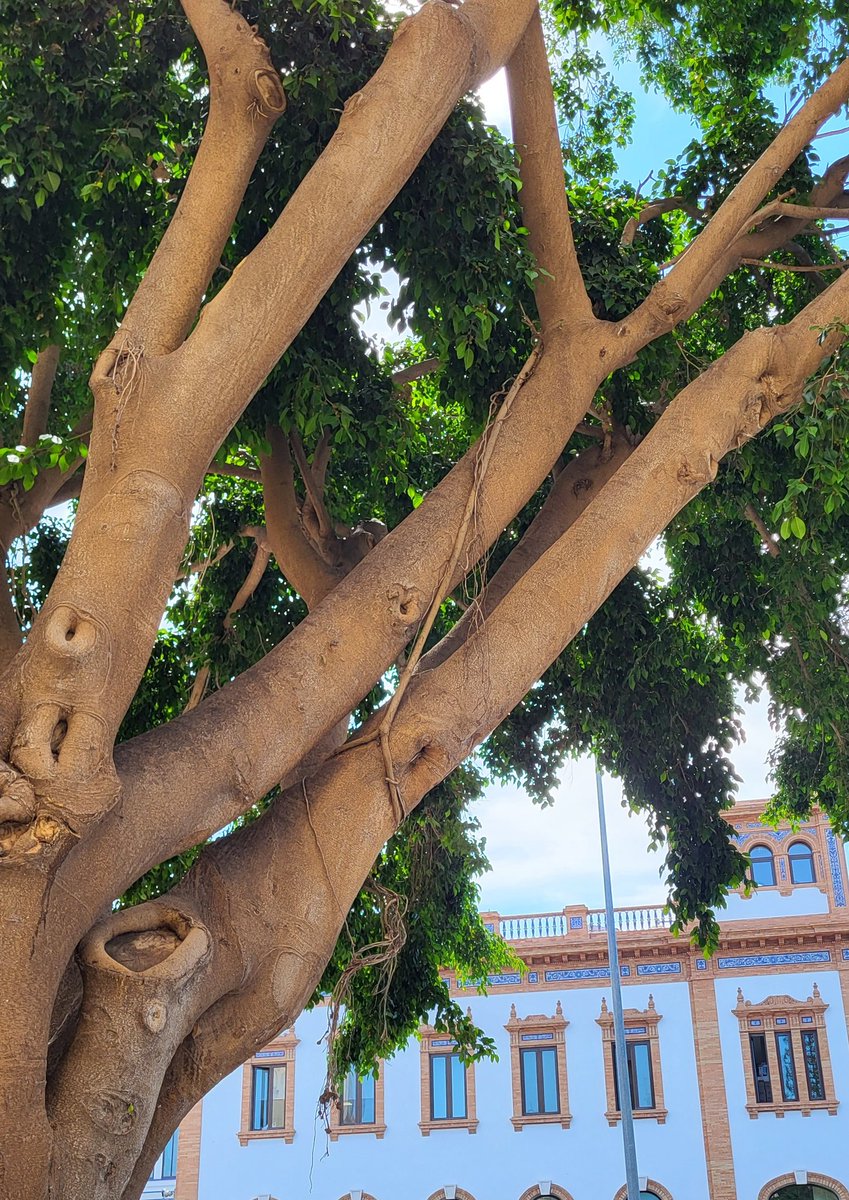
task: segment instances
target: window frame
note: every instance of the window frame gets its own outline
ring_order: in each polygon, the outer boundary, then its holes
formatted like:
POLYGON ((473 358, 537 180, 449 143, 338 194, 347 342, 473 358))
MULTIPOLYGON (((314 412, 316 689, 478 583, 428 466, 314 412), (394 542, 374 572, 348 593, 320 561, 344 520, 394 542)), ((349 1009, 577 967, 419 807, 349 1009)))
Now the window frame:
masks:
MULTIPOLYGON (((654 1103, 652 1107, 633 1108, 633 1118, 654 1120, 659 1124, 665 1124, 668 1113, 665 1103, 658 1027, 663 1016, 657 1012, 653 995, 649 994, 647 1007, 643 1010, 625 1009, 624 1014, 626 1049, 629 1066, 629 1086, 633 1096, 632 1062, 634 1053, 628 1049, 631 1044, 648 1043, 648 1057, 654 1103)), ((611 1128, 621 1121, 621 1111, 618 1105, 617 1081, 613 1055, 615 1036, 612 1013, 608 1009, 606 1000, 603 996, 600 1015, 595 1021, 601 1027, 602 1039, 603 1066, 607 1103, 605 1115, 611 1128)))
POLYGON ((433 1094, 432 1057, 449 1057, 457 1054, 457 1048, 451 1036, 430 1026, 422 1026, 419 1031, 420 1043, 420 1089, 421 1103, 419 1127, 422 1136, 429 1136, 434 1130, 463 1129, 472 1134, 476 1133, 479 1122, 476 1113, 476 1082, 474 1061, 464 1067, 464 1079, 466 1106, 466 1116, 435 1118, 433 1114, 433 1094))
POLYGON ((793 887, 814 885, 818 883, 814 850, 808 842, 802 839, 797 839, 789 845, 787 851, 788 867, 790 882, 793 887), (795 878, 795 864, 800 861, 806 861, 809 865, 811 878, 799 880, 795 878), (793 853, 797 847, 801 847, 805 853, 793 853))
MULTIPOLYGON (((653 1111, 656 1107, 656 1098, 650 1039, 641 1037, 633 1037, 629 1039, 626 1027, 626 1055, 628 1070, 632 1110, 635 1114, 648 1109, 653 1111), (645 1046, 648 1056, 649 1081, 651 1092, 651 1105, 641 1105, 637 1102, 636 1067, 634 1050, 638 1046, 645 1046)), ((614 1088, 614 1095, 617 1112, 621 1110, 615 1052, 615 1036, 610 1042, 614 1088)))
POLYGON ((751 878, 759 889, 777 887, 779 882, 776 867, 776 855, 774 849, 765 842, 757 841, 747 851, 750 861, 751 878), (765 883, 758 881, 755 875, 755 863, 759 865, 769 864, 771 875, 771 882, 765 883), (766 851, 766 856, 754 857, 755 852, 761 850, 766 851))
POLYGON ((737 1005, 733 1011, 739 1024, 746 1091, 746 1108, 752 1120, 768 1113, 782 1118, 788 1112, 800 1112, 804 1115, 823 1110, 830 1115, 836 1115, 838 1103, 835 1093, 824 1014, 828 1007, 821 997, 818 987, 814 982, 811 996, 804 1000, 798 1000, 788 995, 769 996, 756 1005, 745 999, 742 988, 738 988, 737 1005), (751 1048, 753 1037, 763 1037, 770 1081, 770 1099, 760 1099, 755 1074, 755 1061, 751 1048), (796 1099, 786 1099, 783 1073, 780 1067, 778 1037, 788 1035, 796 1087, 796 1099), (806 1034, 813 1034, 823 1096, 812 1100, 810 1093, 810 1078, 804 1046, 806 1034))
POLYGON ((374 1080, 374 1122, 344 1122, 342 1118, 344 1098, 344 1083, 342 1094, 331 1102, 327 1116, 327 1131, 330 1141, 335 1142, 340 1136, 370 1134, 374 1135, 377 1140, 382 1140, 386 1131, 385 1110, 384 1066, 382 1060, 378 1065, 378 1073, 374 1080))
POLYGON ((149 1182, 162 1182, 176 1179, 179 1150, 179 1135, 180 1131, 179 1127, 171 1136, 156 1161, 149 1177, 149 1182), (173 1171, 165 1172, 166 1155, 173 1166, 173 1171))
POLYGON ((510 1018, 505 1027, 510 1040, 513 1113, 511 1120, 514 1130, 519 1132, 526 1126, 544 1124, 558 1124, 564 1129, 569 1129, 572 1120, 569 1105, 565 1031, 570 1023, 563 1017, 562 1003, 558 1000, 553 1015, 533 1014, 522 1018, 518 1017, 515 1003, 511 1004, 510 1018), (524 1050, 533 1051, 553 1050, 555 1057, 555 1076, 557 1095, 557 1108, 550 1112, 529 1113, 525 1111, 526 1103, 523 1064, 524 1050))
MULTIPOLYGON (((237 1135, 240 1145, 244 1147, 252 1140, 278 1139, 290 1145, 295 1137, 294 1118, 295 1068, 296 1048, 299 1042, 292 1028, 283 1032, 264 1047, 256 1052, 243 1066, 242 1087, 241 1124, 237 1135), (254 1071, 258 1068, 271 1068, 285 1066, 286 1070, 284 1105, 284 1120, 282 1126, 263 1129, 252 1129, 254 1097, 254 1071)), ((269 1087, 273 1086, 273 1071, 269 1076, 269 1087)))

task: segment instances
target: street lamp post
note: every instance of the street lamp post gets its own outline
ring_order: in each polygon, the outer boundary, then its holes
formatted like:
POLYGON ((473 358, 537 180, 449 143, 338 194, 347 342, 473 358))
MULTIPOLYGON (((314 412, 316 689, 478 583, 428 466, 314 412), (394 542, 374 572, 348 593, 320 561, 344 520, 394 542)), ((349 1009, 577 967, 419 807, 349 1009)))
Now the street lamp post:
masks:
POLYGON ((630 1083, 628 1067, 615 920, 614 914, 604 804, 602 775, 597 765, 596 770, 596 784, 602 857, 606 920, 615 1041, 615 1063, 623 1139, 626 1178, 627 1200, 640 1200, 640 1193, 630 1083))

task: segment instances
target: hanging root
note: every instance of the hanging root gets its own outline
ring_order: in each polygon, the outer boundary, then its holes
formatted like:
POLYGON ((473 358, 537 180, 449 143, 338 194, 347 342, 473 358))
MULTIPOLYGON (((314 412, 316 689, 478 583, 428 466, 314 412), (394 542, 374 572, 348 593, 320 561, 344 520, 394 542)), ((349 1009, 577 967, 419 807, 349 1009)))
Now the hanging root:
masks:
POLYGON ((375 970, 373 994, 378 998, 382 1014, 383 1036, 388 1035, 387 1014, 389 993, 398 958, 407 940, 406 916, 407 898, 386 887, 370 876, 364 885, 364 891, 374 899, 379 915, 382 936, 380 940, 354 950, 349 962, 342 972, 332 992, 328 1005, 327 1052, 327 1069, 324 1089, 318 1101, 318 1112, 326 1127, 329 1128, 330 1107, 340 1101, 338 1086, 343 1074, 339 1042, 339 1028, 342 1011, 347 1005, 355 976, 365 969, 375 970))
POLYGON ((111 436, 111 470, 115 468, 117 455, 119 430, 124 411, 128 403, 135 393, 140 383, 142 369, 143 347, 128 337, 118 353, 111 373, 113 383, 117 393, 117 402, 111 436))
MULTIPOLYGON (((396 822, 400 824, 407 815, 389 744, 389 737, 393 721, 414 673, 442 603, 448 592, 470 529, 476 520, 479 495, 504 421, 510 413, 515 398, 534 372, 542 352, 542 341, 539 335, 529 357, 508 390, 493 394, 491 401, 491 415, 498 400, 503 396, 503 402, 490 419, 479 441, 474 461, 472 484, 449 558, 442 572, 432 600, 424 617, 394 693, 388 704, 378 727, 362 737, 353 739, 339 748, 338 754, 379 739, 384 764, 386 781, 396 822)), ((467 566, 471 555, 471 541, 467 549, 467 566)))

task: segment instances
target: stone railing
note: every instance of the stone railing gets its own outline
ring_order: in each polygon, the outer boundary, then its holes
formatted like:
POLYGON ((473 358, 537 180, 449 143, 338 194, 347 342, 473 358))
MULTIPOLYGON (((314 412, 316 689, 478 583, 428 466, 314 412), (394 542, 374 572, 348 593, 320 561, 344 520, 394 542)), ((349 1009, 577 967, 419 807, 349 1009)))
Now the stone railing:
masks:
MULTIPOLYGON (((582 906, 574 906, 557 913, 525 914, 502 917, 495 912, 482 915, 488 929, 499 932, 506 941, 539 940, 566 937, 585 937, 607 933, 606 913, 603 909, 588 909, 582 906)), ((615 909, 614 913, 617 932, 624 933, 669 929, 673 916, 660 905, 615 909)))

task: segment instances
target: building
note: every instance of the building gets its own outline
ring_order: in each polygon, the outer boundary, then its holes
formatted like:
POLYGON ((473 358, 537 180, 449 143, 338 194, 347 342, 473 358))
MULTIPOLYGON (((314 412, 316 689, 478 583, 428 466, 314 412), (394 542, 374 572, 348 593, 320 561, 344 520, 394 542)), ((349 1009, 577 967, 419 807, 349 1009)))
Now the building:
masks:
MULTIPOLYGON (((623 1200, 625 1194, 604 913, 575 904, 559 913, 506 917, 490 912, 484 920, 511 942, 525 969, 489 977, 486 996, 446 975, 446 983, 498 1045, 499 1061, 462 1066, 449 1038, 429 1026, 373 1080, 347 1080, 343 1104, 326 1129, 316 1112, 324 1077, 325 1010, 309 1012, 215 1088, 185 1120, 167 1166, 177 1177, 150 1180, 149 1198, 175 1191, 178 1200, 623 1200)), ((685 939, 672 937, 661 906, 617 910, 631 1096, 635 1108, 639 1168, 645 1200, 849 1200, 849 919, 846 856, 823 814, 817 812, 799 829, 763 827, 762 803, 739 803, 728 816, 739 846, 750 854, 759 888, 751 898, 732 893, 722 920, 721 949, 708 961, 685 939)))

